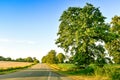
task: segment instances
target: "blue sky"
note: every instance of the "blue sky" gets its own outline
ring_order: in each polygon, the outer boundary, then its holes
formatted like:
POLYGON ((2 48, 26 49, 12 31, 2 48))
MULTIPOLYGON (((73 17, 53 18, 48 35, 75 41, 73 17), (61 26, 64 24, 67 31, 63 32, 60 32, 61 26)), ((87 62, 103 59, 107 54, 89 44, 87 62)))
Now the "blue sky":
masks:
POLYGON ((56 33, 57 33, 59 25, 59 19, 62 14, 62 12, 68 8, 69 7, 75 6, 78 7, 83 7, 86 3, 87 2, 92 4, 96 7, 100 7, 100 11, 102 12, 105 17, 107 17, 106 22, 110 22, 112 17, 115 15, 120 15, 120 4, 119 6, 120 1, 118 0, 115 1, 111 0, 107 1, 109 0, 0 0, 0 55, 2 56, 15 58, 20 57, 28 57, 26 56, 37 57, 38 59, 42 59, 40 58, 48 53, 51 49, 55 49, 57 52, 61 52, 62 50, 58 48, 57 47, 55 44, 55 40, 57 37, 56 33))

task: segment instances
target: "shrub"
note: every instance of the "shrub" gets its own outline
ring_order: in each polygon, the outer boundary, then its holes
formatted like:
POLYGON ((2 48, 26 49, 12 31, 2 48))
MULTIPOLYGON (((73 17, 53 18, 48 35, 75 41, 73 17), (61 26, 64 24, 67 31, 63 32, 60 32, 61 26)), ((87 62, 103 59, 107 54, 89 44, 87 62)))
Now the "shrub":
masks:
POLYGON ((114 80, 120 80, 120 68, 119 68, 115 70, 114 73, 111 74, 111 79, 114 80))
POLYGON ((90 64, 89 66, 84 69, 85 73, 88 75, 94 74, 96 67, 96 65, 94 64, 90 64))

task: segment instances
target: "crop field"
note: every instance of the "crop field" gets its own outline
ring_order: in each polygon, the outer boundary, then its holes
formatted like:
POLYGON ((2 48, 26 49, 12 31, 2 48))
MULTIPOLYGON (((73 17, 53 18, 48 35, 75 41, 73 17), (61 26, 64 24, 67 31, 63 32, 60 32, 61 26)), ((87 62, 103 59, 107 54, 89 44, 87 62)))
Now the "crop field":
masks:
POLYGON ((22 67, 27 66, 32 64, 34 63, 24 62, 17 62, 5 61, 0 61, 0 69, 5 69, 9 68, 13 67, 11 68, 18 67, 22 67))

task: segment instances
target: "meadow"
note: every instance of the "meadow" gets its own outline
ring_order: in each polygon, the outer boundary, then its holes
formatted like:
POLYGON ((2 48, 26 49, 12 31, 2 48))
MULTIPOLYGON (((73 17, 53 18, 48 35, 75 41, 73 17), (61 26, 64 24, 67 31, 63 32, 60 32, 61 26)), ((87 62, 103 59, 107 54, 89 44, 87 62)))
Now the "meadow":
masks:
POLYGON ((120 65, 116 64, 109 65, 107 64, 102 68, 99 67, 94 64, 89 65, 86 69, 81 69, 76 66, 77 65, 71 64, 47 64, 52 67, 53 70, 62 75, 64 75, 68 76, 74 80, 120 80, 120 65))

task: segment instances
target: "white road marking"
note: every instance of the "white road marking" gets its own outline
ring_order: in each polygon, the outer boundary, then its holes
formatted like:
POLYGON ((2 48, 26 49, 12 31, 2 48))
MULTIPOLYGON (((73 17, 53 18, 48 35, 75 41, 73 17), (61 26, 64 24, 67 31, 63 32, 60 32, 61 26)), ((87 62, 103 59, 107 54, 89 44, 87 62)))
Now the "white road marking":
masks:
POLYGON ((50 72, 49 71, 48 80, 50 80, 51 76, 52 73, 50 72))

